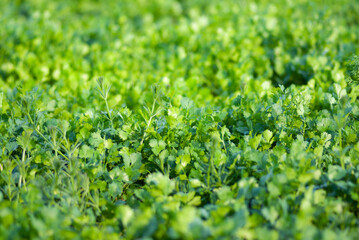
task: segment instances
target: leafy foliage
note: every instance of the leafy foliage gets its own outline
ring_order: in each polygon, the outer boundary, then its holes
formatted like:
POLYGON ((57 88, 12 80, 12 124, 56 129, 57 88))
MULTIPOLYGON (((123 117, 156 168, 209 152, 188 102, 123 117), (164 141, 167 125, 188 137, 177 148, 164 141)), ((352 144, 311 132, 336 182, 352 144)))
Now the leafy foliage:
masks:
POLYGON ((359 234, 359 151, 358 134, 359 128, 358 77, 359 5, 357 1, 346 0, 340 1, 328 0, 324 7, 321 1, 262 0, 258 1, 177 1, 173 0, 129 1, 48 1, 40 0, 20 1, 0 0, 3 9, 0 21, 0 225, 0 239, 356 239, 359 234))

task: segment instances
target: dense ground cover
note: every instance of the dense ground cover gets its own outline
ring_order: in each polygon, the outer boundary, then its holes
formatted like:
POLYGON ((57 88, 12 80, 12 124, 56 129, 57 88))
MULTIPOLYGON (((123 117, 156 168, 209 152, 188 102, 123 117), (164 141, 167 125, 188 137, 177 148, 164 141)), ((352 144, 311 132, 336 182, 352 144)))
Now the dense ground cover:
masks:
POLYGON ((359 120, 359 59, 352 54, 359 54, 359 2, 351 0, 306 1, 302 0, 219 1, 191 0, 84 1, 0 0, 0 239, 313 239, 354 239, 359 236, 359 145, 358 140, 359 120))

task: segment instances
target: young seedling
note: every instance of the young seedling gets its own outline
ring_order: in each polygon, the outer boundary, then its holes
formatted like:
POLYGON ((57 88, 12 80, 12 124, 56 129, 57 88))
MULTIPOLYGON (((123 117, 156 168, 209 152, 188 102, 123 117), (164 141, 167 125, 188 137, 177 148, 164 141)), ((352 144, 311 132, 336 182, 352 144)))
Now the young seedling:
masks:
POLYGON ((19 170, 20 168, 19 188, 21 187, 22 183, 26 186, 26 182, 25 177, 27 171, 26 170, 26 160, 27 160, 26 156, 26 152, 30 150, 31 144, 31 140, 32 130, 25 130, 22 135, 17 138, 17 142, 22 148, 22 155, 21 162, 18 162, 19 170))
POLYGON ((160 97, 160 93, 158 89, 158 86, 153 86, 154 99, 153 100, 152 105, 150 108, 146 103, 143 107, 145 111, 140 110, 140 113, 144 120, 145 120, 146 126, 141 140, 140 145, 142 145, 147 135, 147 130, 150 128, 153 118, 158 115, 163 109, 159 102, 160 97))
POLYGON ((113 116, 112 111, 109 107, 108 100, 109 94, 110 88, 111 90, 111 85, 107 85, 104 83, 104 79, 103 77, 99 77, 97 80, 98 88, 97 90, 99 91, 101 98, 105 101, 107 113, 107 117, 109 120, 111 124, 112 129, 113 128, 113 124, 114 114, 113 116))

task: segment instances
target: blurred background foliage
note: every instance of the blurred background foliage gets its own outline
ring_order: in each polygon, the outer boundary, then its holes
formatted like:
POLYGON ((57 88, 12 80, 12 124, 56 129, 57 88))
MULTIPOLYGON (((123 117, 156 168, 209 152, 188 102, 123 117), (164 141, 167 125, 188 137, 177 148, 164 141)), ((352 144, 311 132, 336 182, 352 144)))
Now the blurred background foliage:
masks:
POLYGON ((4 88, 20 85, 27 89, 38 86, 45 90, 53 100, 71 96, 78 99, 75 108, 71 111, 80 111, 91 105, 96 106, 95 101, 90 91, 94 84, 96 76, 104 76, 112 85, 111 103, 137 108, 148 95, 149 86, 158 82, 166 93, 183 95, 193 99, 200 107, 210 102, 220 106, 225 98, 234 96, 241 91, 260 91, 264 86, 281 84, 285 86, 306 84, 310 79, 315 79, 325 90, 331 83, 340 81, 344 72, 343 61, 357 51, 359 35, 358 20, 359 4, 353 0, 299 1, 286 0, 262 1, 206 1, 202 0, 188 1, 161 0, 115 1, 73 1, 69 0, 49 1, 34 0, 28 1, 9 1, 1 0, 2 13, 0 19, 0 81, 4 88))

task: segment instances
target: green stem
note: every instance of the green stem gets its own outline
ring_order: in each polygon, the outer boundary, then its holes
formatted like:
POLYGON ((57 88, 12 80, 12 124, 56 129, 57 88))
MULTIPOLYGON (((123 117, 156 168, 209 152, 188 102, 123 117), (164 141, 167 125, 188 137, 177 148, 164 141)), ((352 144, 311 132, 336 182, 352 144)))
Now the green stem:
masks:
MULTIPOLYGON (((24 164, 25 160, 25 158, 26 152, 24 147, 22 154, 22 164, 24 164)), ((22 180, 23 180, 25 184, 24 178, 21 173, 21 171, 20 171, 19 186, 19 188, 21 188, 21 184, 22 180)), ((23 167, 22 165, 21 167, 23 167)))
POLYGON ((11 194, 12 196, 11 191, 12 193, 11 188, 11 184, 9 181, 8 186, 8 194, 10 202, 12 202, 12 199, 11 194))
POLYGON ((217 178, 221 186, 222 184, 221 179, 214 165, 213 157, 211 157, 210 163, 212 166, 213 171, 215 174, 215 175, 217 178))
POLYGON ((339 139, 339 145, 341 154, 340 156, 341 166, 344 170, 345 168, 344 158, 343 154, 342 141, 342 131, 343 130, 339 129, 339 137, 338 135, 339 139))
POLYGON ((342 148, 342 131, 340 127, 339 132, 339 144, 341 150, 342 148))
POLYGON ((165 174, 164 165, 164 160, 162 157, 160 160, 160 164, 161 170, 163 173, 164 174, 165 174))
POLYGON ((212 166, 210 163, 208 167, 207 178, 207 183, 209 190, 210 188, 210 180, 211 172, 212 168, 211 170, 212 166))
POLYGON ((109 118, 109 119, 111 123, 111 127, 113 128, 113 124, 112 115, 110 111, 109 106, 107 100, 107 98, 104 98, 106 105, 107 111, 109 118))
POLYGON ((143 135, 142 139, 140 143, 140 145, 142 145, 146 136, 147 133, 146 132, 148 129, 151 123, 152 119, 153 116, 152 115, 147 123, 147 125, 143 135))
POLYGON ((22 155, 22 162, 26 161, 25 160, 25 156, 26 152, 24 148, 23 150, 22 155))

